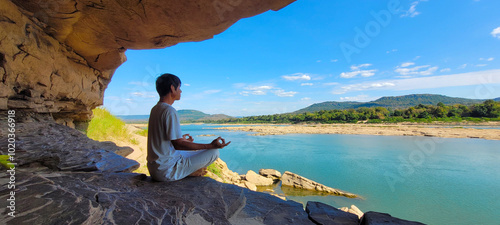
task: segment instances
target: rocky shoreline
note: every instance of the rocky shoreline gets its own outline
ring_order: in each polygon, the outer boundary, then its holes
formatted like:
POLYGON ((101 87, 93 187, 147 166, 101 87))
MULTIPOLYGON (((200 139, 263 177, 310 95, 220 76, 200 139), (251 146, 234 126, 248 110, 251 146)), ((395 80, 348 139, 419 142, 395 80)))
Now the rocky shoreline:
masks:
MULTIPOLYGON (((324 185, 299 175, 288 171, 285 171, 282 176, 279 171, 272 169, 260 169, 258 174, 250 169, 246 174, 242 175, 232 171, 227 167, 226 163, 219 158, 215 162, 216 167, 220 170, 220 174, 215 174, 209 171, 208 176, 220 182, 233 184, 242 187, 247 188, 253 191, 258 191, 258 187, 270 187, 277 184, 281 187, 287 187, 298 190, 304 190, 319 193, 316 195, 330 195, 341 196, 351 198, 360 198, 360 196, 352 193, 347 192, 324 185)), ((267 193, 286 200, 286 195, 278 195, 273 193, 269 189, 265 189, 267 193)))
POLYGON ((483 123, 480 125, 495 129, 487 129, 465 128, 461 125, 451 124, 424 124, 348 124, 326 124, 304 125, 288 125, 284 126, 266 125, 255 125, 251 126, 243 125, 229 126, 214 128, 223 130, 238 131, 253 132, 249 135, 273 135, 296 134, 344 134, 367 135, 409 136, 423 136, 430 137, 453 138, 475 138, 491 140, 500 140, 500 128, 500 123, 493 122, 483 123))
MULTIPOLYGON (((245 174, 241 175, 229 169, 226 163, 219 158, 214 163, 215 166, 220 173, 216 174, 209 172, 207 176, 220 182, 232 184, 255 191, 258 191, 258 187, 270 186, 282 181, 280 184, 286 186, 300 190, 307 190, 315 192, 321 192, 317 195, 332 195, 343 196, 351 198, 357 198, 358 195, 343 191, 323 185, 294 173, 287 171, 282 175, 280 172, 273 169, 260 169, 257 173, 251 170, 250 170, 245 174)), ((146 151, 144 146, 146 146, 146 138, 136 134, 140 126, 136 124, 127 124, 127 128, 137 141, 137 144, 133 145, 128 144, 133 150, 133 152, 127 155, 127 158, 137 161, 142 165, 146 165, 146 151)), ((283 199, 286 200, 286 196, 277 194, 267 191, 270 194, 283 199)), ((142 169, 136 172, 148 174, 148 170, 142 169)), ((126 143, 117 143, 125 148, 128 147, 126 143)))

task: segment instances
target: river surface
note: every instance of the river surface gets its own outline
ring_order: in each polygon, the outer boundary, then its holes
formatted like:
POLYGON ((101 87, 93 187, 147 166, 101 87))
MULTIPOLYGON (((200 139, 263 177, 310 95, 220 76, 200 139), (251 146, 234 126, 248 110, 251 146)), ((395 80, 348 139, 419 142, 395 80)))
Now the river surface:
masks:
POLYGON ((310 201, 319 201, 338 207, 355 205, 364 212, 375 211, 388 213, 396 217, 432 224, 500 224, 500 141, 475 139, 436 138, 428 137, 386 136, 319 134, 296 134, 265 136, 250 136, 248 132, 214 130, 212 125, 182 125, 183 133, 189 133, 194 137, 196 142, 209 142, 216 137, 199 136, 212 135, 221 136, 232 143, 221 151, 220 158, 226 162, 231 170, 243 174, 250 170, 257 171, 262 168, 272 168, 281 172, 290 171, 331 187, 361 195, 363 199, 352 199, 336 196, 287 196, 288 199, 303 203, 310 201))

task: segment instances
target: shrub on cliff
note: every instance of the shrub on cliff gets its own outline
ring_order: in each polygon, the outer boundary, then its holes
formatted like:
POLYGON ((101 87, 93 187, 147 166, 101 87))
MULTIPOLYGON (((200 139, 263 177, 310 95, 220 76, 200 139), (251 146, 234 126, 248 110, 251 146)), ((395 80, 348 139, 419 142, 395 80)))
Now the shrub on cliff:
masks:
POLYGON ((125 126, 125 122, 114 116, 108 111, 104 108, 95 108, 93 111, 93 117, 89 124, 87 131, 87 136, 93 140, 102 141, 106 141, 111 139, 124 141, 131 142, 131 136, 125 126))

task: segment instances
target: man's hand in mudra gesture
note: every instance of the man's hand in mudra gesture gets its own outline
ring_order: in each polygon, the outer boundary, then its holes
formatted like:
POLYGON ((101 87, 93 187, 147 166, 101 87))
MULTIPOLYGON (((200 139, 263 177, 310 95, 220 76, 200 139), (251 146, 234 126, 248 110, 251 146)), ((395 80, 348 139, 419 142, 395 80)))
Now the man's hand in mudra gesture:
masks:
POLYGON ((224 139, 219 136, 219 137, 213 140, 210 144, 215 148, 221 148, 221 149, 225 147, 231 143, 231 142, 230 140, 227 144, 225 141, 225 139, 224 139))

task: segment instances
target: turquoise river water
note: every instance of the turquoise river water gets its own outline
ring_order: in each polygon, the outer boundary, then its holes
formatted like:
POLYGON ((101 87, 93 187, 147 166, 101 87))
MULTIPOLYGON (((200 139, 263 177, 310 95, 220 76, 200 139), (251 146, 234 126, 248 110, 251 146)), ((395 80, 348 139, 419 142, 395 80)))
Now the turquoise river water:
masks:
POLYGON ((290 171, 331 187, 361 195, 363 199, 352 199, 335 196, 287 196, 287 199, 303 203, 310 201, 319 201, 338 207, 349 206, 353 204, 363 211, 376 211, 388 213, 396 217, 432 224, 500 224, 500 141, 473 139, 432 138, 428 137, 310 134, 297 134, 262 136, 251 136, 246 132, 237 132, 212 129, 214 125, 182 125, 183 133, 189 133, 194 137, 196 142, 210 142, 214 137, 198 136, 210 134, 221 136, 232 143, 221 151, 221 157, 232 171, 244 174, 249 170, 257 171, 262 168, 272 168, 281 172, 290 171))

